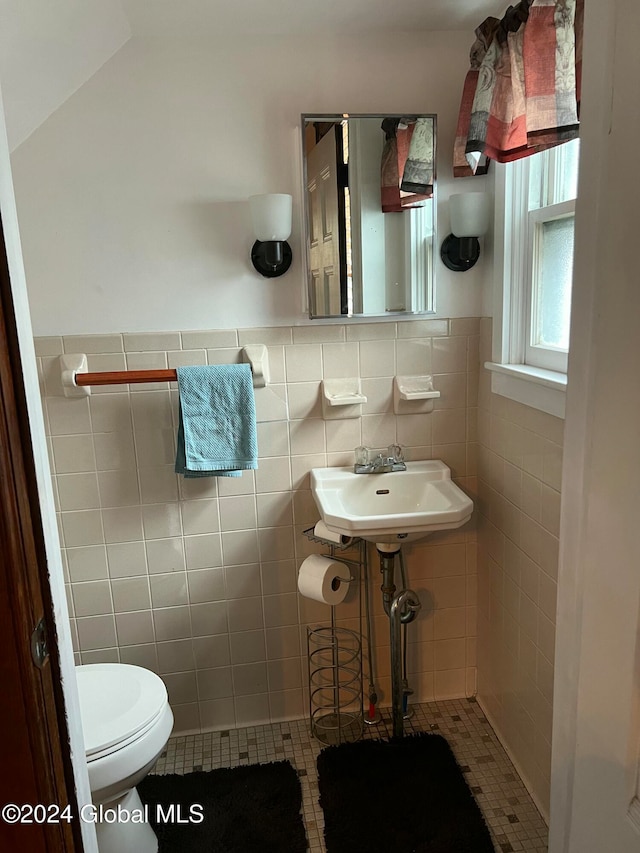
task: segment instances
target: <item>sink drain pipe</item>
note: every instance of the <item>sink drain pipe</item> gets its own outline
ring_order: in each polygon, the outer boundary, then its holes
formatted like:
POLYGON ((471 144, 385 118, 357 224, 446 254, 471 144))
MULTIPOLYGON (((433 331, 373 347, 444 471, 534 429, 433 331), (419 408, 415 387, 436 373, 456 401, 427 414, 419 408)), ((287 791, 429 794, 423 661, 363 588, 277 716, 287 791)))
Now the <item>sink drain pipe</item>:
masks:
POLYGON ((407 641, 406 630, 407 624, 414 620, 421 606, 417 593, 407 588, 407 580, 403 554, 400 545, 393 543, 375 543, 380 559, 380 570, 382 574, 382 583, 381 587, 384 611, 390 617, 393 727, 393 734, 399 736, 403 734, 403 717, 409 717, 408 697, 413 691, 408 687, 406 668, 407 641), (397 595, 394 574, 395 560, 396 554, 399 558, 403 589, 397 595), (404 643, 403 639, 401 626, 404 626, 404 643))
POLYGON ((421 607, 417 594, 412 589, 404 589, 394 597, 390 607, 391 645, 392 707, 392 715, 393 737, 403 737, 404 729, 404 713, 405 697, 403 679, 403 663, 401 626, 413 621, 421 607))

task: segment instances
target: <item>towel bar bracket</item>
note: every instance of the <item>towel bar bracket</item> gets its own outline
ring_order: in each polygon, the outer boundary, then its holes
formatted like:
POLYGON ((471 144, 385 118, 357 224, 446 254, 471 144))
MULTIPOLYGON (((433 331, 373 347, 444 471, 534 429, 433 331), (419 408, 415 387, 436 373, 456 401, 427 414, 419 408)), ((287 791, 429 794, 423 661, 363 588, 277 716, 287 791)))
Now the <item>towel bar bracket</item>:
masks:
POLYGON ((70 398, 86 397, 91 395, 91 387, 77 384, 76 379, 76 374, 87 372, 87 358, 85 354, 67 354, 60 356, 61 382, 63 388, 64 396, 70 398))
POLYGON ((244 346, 242 350, 242 362, 250 364, 253 376, 253 382, 254 388, 259 388, 266 387, 270 381, 270 374, 268 352, 267 347, 262 344, 244 346))

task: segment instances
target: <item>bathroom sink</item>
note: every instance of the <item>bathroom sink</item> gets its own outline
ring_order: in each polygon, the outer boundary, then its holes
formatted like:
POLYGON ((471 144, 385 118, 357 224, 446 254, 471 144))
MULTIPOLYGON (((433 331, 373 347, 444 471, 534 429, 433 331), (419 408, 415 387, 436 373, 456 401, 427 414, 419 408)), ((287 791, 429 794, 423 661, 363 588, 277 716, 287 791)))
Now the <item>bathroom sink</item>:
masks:
POLYGON ((473 502, 451 479, 450 469, 440 460, 407 462, 406 470, 383 473, 355 474, 352 467, 316 468, 311 471, 311 489, 324 523, 335 533, 381 543, 395 543, 420 539, 435 531, 457 528, 468 521, 473 511, 473 502))

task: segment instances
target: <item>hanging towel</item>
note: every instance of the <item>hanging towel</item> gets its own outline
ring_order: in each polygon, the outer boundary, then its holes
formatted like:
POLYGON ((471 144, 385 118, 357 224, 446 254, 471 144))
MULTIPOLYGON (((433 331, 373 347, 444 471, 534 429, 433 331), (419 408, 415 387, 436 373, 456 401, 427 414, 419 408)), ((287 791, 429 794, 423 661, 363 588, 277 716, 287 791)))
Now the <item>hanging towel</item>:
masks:
POLYGON ((257 468, 257 446, 255 406, 251 368, 248 364, 177 367, 180 408, 175 471, 189 478, 212 476, 241 476, 242 470, 257 468))

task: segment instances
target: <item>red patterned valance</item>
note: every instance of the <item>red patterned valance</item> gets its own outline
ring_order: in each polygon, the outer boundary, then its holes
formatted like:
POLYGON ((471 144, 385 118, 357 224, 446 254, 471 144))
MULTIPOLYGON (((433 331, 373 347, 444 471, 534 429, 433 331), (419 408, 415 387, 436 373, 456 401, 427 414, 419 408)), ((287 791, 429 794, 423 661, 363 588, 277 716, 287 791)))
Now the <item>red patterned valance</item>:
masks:
POLYGON ((454 148, 454 176, 461 177, 485 173, 489 159, 507 163, 575 138, 579 135, 579 118, 584 0, 522 0, 515 6, 509 8, 502 20, 487 18, 476 31, 476 39, 470 53, 471 64, 464 85, 454 148))

